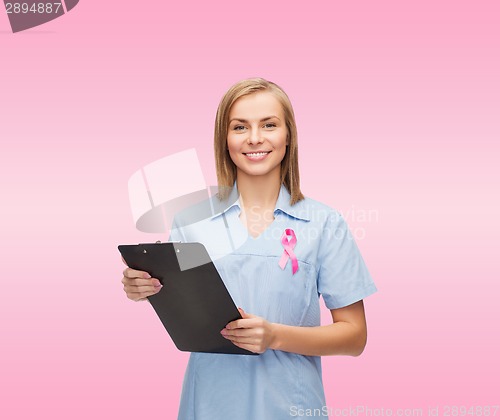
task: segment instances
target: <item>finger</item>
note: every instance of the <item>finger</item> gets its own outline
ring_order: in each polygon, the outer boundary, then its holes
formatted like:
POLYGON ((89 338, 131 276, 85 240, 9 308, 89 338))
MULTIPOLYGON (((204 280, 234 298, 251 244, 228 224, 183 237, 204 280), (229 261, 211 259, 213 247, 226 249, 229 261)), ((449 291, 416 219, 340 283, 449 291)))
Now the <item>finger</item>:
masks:
POLYGON ((230 330, 224 329, 219 332, 225 337, 232 340, 234 339, 236 340, 245 339, 257 340, 261 339, 262 335, 259 330, 258 332, 254 329, 242 329, 230 330))
POLYGON ((239 345, 252 345, 257 346, 259 343, 259 341, 254 339, 248 338, 236 338, 238 339, 229 340, 231 341, 238 344, 239 345))
POLYGON ((150 274, 146 272, 132 269, 128 267, 123 270, 123 274, 125 277, 134 278, 142 278, 147 279, 151 278, 150 274))
POLYGON ((161 282, 157 279, 153 278, 149 279, 133 278, 123 277, 121 282, 125 285, 130 286, 160 286, 161 282))
POLYGON ((246 319, 239 319, 231 322, 227 324, 225 328, 229 329, 248 328, 252 328, 258 325, 258 319, 254 318, 248 318, 246 319))
POLYGON ((247 344, 236 342, 234 340, 233 344, 238 347, 252 352, 255 353, 263 353, 263 352, 259 347, 258 345, 247 344))
POLYGON ((238 307, 238 310, 243 319, 246 319, 256 317, 255 315, 247 313, 242 309, 244 308, 238 307))
POLYGON ((135 293, 155 293, 161 289, 161 286, 156 287, 154 286, 132 286, 126 285, 122 288, 128 293, 128 292, 135 293))
POLYGON ((238 310, 243 319, 252 318, 256 317, 256 315, 251 314, 244 311, 243 308, 239 307, 238 306, 238 310))
POLYGON ((233 340, 231 339, 235 339, 241 336, 241 331, 240 329, 236 330, 229 330, 225 328, 226 329, 222 329, 220 332, 224 337, 233 340))
POLYGON ((249 327, 247 328, 235 328, 231 329, 225 328, 221 330, 221 333, 224 334, 233 336, 238 337, 257 335, 261 332, 260 331, 259 327, 249 327))

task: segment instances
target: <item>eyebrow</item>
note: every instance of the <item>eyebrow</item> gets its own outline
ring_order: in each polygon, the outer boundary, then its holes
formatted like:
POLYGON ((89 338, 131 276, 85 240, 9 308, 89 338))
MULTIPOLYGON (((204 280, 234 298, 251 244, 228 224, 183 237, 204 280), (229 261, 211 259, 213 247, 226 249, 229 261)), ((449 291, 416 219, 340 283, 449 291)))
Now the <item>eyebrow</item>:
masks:
MULTIPOLYGON (((273 118, 275 118, 281 121, 277 116, 272 115, 264 118, 259 121, 262 122, 269 120, 273 118)), ((229 122, 236 121, 244 123, 248 123, 248 121, 244 119, 236 118, 234 118, 229 121, 229 122)))

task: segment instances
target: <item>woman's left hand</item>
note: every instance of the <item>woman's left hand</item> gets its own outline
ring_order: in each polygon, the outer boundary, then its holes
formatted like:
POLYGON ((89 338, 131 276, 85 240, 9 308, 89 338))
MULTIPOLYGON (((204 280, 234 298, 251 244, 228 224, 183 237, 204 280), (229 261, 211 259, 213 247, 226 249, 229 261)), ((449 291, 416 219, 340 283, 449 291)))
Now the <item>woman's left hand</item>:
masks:
POLYGON ((275 338, 274 325, 263 318, 247 313, 242 309, 238 308, 243 319, 239 319, 228 323, 221 333, 225 338, 229 340, 238 347, 257 353, 264 353, 271 345, 275 338))

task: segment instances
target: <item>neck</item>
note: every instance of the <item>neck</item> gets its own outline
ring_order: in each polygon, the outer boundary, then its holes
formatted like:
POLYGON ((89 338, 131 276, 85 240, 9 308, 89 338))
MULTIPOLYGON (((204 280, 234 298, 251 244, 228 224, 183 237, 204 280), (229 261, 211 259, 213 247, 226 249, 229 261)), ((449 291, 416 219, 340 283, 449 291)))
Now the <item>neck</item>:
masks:
POLYGON ((257 206, 265 208, 274 208, 279 195, 281 185, 280 180, 280 168, 279 166, 272 172, 262 176, 250 176, 240 171, 237 174, 237 185, 243 206, 248 207, 257 206))

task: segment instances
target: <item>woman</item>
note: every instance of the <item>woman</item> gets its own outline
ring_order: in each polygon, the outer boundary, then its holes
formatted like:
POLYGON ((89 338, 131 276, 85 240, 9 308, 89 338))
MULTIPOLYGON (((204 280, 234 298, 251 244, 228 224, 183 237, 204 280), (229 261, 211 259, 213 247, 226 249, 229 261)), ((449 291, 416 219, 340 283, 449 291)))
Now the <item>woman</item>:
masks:
MULTIPOLYGON (((367 331, 362 299, 377 291, 345 221, 336 210, 303 196, 299 183, 297 134, 293 109, 285 92, 274 83, 258 78, 242 80, 230 88, 221 101, 217 113, 215 131, 215 156, 219 186, 233 187, 220 190, 219 197, 221 211, 195 227, 182 223, 182 216, 176 218, 170 239, 202 242, 212 250, 211 256, 242 316, 222 329, 221 334, 236 345, 260 354, 256 356, 199 353, 191 353, 184 381, 178 419, 264 419, 309 418, 312 412, 326 415, 320 355, 360 355, 365 347, 367 331), (218 230, 227 232, 230 238, 242 238, 230 253, 216 247, 224 235, 213 235, 218 230), (320 326, 319 294, 331 312, 332 324, 320 326)), ((158 292, 158 281, 147 274, 127 268, 122 281, 128 297, 138 301, 158 292)))

